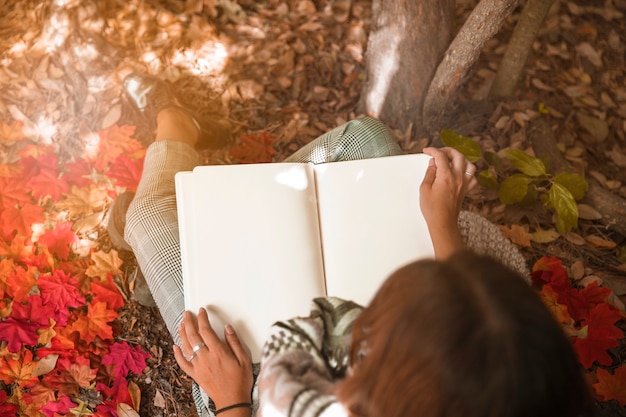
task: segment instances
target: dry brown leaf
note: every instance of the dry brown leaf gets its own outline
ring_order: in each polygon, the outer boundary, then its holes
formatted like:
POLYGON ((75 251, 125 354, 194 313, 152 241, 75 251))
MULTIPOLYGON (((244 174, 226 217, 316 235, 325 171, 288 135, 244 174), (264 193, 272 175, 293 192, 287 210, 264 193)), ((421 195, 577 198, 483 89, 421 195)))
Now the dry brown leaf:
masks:
POLYGON ((135 382, 131 381, 128 384, 128 390, 131 397, 131 399, 133 403, 133 408, 138 411, 140 407, 141 395, 141 391, 139 387, 135 382))
POLYGON ((603 218, 602 214, 600 213, 591 206, 586 204, 578 204, 577 206, 578 208, 579 218, 587 220, 598 220, 603 218))
POLYGON ((600 54, 590 43, 584 42, 576 47, 576 51, 582 56, 588 59, 594 66, 598 67, 602 67, 603 63, 602 64, 602 59, 600 54))
POLYGON ((157 407, 161 408, 165 408, 166 404, 165 400, 160 390, 157 389, 155 393, 154 400, 154 405, 157 407))
POLYGON ((56 366, 59 355, 57 354, 51 354, 44 357, 37 362, 35 369, 32 374, 34 376, 39 376, 44 375, 48 373, 53 370, 56 366))
POLYGON ((564 234, 564 237, 571 243, 575 245, 581 246, 585 245, 586 242, 584 238, 578 234, 573 232, 569 232, 564 234))
POLYGON ((140 417, 138 413, 133 408, 133 407, 127 404, 123 403, 118 403, 117 408, 117 413, 119 417, 140 417))
POLYGON ((604 153, 618 166, 624 168, 626 168, 626 156, 624 150, 623 150, 617 145, 615 145, 611 151, 604 153))
POLYGON ((532 234, 532 240, 537 243, 549 243, 554 241, 559 238, 561 234, 555 230, 538 230, 532 234))
POLYGON ((105 116, 102 122, 102 129, 105 129, 111 126, 116 123, 117 123, 121 116, 121 111, 122 109, 121 104, 117 103, 119 104, 114 105, 105 116))
POLYGON ((590 235, 585 237, 586 241, 590 243, 592 246, 600 248, 613 249, 617 247, 617 244, 611 240, 605 239, 599 236, 595 235, 590 235))
POLYGON ((102 250, 91 253, 91 259, 94 264, 88 267, 85 274, 92 277, 98 277, 103 281, 105 281, 109 273, 116 274, 120 272, 120 267, 123 262, 119 257, 116 250, 112 249, 108 254, 102 250))
POLYGON ((582 279, 585 273, 585 267, 583 262, 581 261, 576 261, 570 266, 569 271, 569 275, 572 279, 577 280, 582 279))
POLYGON ((498 226, 504 235, 514 243, 522 247, 530 247, 531 245, 532 235, 525 230, 523 226, 518 225, 514 224, 510 228, 505 226, 498 226))
POLYGON ((9 123, 4 120, 0 121, 0 145, 11 146, 20 141, 27 139, 22 130, 23 126, 23 122, 16 120, 9 123))
POLYGON ((581 113, 577 113, 576 117, 579 123, 585 130, 591 134, 594 139, 598 142, 602 142, 608 137, 609 133, 609 129, 606 121, 602 120, 598 118, 586 115, 581 113))

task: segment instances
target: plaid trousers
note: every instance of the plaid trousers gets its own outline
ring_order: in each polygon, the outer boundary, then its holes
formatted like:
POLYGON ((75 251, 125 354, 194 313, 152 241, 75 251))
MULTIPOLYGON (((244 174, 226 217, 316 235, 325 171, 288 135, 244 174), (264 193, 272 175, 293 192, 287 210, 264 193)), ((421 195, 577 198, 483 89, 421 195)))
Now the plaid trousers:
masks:
MULTIPOLYGON (((159 310, 175 343, 180 344, 177 330, 182 320, 184 305, 180 248, 174 180, 175 174, 180 171, 188 171, 200 164, 200 157, 194 148, 181 142, 164 140, 152 143, 146 153, 143 173, 134 198, 128 209, 125 230, 125 239, 131 247, 159 310)), ((317 138, 294 153, 285 162, 307 162, 320 163, 371 158, 401 154, 401 149, 385 125, 373 118, 363 118, 348 122, 317 138)), ((198 388, 194 383, 193 394, 200 416, 207 415, 208 411, 198 388)))

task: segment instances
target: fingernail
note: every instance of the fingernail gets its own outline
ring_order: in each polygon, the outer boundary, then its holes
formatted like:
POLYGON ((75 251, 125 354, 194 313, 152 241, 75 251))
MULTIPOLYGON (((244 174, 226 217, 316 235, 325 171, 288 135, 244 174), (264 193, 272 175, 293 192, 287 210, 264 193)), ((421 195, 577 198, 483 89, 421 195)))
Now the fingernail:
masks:
POLYGON ((430 158, 429 162, 429 166, 434 166, 435 164, 435 160, 434 158, 430 158))
POLYGON ((231 335, 235 333, 235 331, 233 327, 229 324, 226 324, 225 326, 225 330, 227 334, 231 335))

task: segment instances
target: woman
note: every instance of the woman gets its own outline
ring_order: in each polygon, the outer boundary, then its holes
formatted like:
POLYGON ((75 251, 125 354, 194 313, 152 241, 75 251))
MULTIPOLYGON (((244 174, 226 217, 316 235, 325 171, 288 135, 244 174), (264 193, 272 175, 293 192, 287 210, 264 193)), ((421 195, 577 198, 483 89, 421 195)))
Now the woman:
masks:
MULTIPOLYGON (((563 416, 581 414, 588 398, 569 343, 541 303, 520 277, 493 260, 459 252, 466 244, 480 252, 494 253, 518 271, 525 271, 524 259, 493 225, 474 215, 459 210, 466 192, 476 184, 473 165, 454 149, 424 149, 433 159, 421 186, 421 207, 428 224, 437 260, 412 264, 393 274, 364 311, 353 303, 332 298, 316 300, 311 316, 276 324, 265 347, 261 373, 258 379, 259 414, 266 415, 395 415, 406 414, 445 415, 443 409, 469 415, 545 415, 550 409, 545 393, 551 394, 563 416), (521 384, 526 383, 537 388, 538 394, 521 384), (547 363, 545 369, 534 365, 547 363), (559 363, 555 351, 563 357, 559 363)), ((217 414, 248 417, 252 412, 253 373, 251 361, 232 326, 225 326, 223 343, 210 325, 204 309, 196 316, 184 311, 174 184, 174 173, 195 167, 200 161, 194 148, 213 145, 221 128, 217 122, 202 122, 177 102, 165 84, 156 78, 133 74, 125 80, 124 88, 131 102, 146 114, 156 114, 157 124, 156 141, 149 147, 140 184, 126 215, 125 238, 135 254, 155 301, 177 345, 174 353, 179 364, 211 398, 217 414)), ((400 148, 381 122, 368 118, 350 122, 320 137, 290 157, 290 161, 326 162, 400 154, 400 148)), ((195 396, 201 416, 207 411, 199 397, 195 396)), ((112 217, 126 208, 116 203, 112 217)))

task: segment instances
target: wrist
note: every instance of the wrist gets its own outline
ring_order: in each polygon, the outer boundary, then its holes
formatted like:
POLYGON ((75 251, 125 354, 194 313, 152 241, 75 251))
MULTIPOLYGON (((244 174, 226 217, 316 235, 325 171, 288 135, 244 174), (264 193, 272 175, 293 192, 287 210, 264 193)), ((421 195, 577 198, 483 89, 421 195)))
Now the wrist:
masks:
POLYGON ((220 407, 216 407, 215 415, 224 415, 228 414, 229 417, 237 417, 250 416, 251 414, 252 402, 237 402, 231 404, 220 407))

